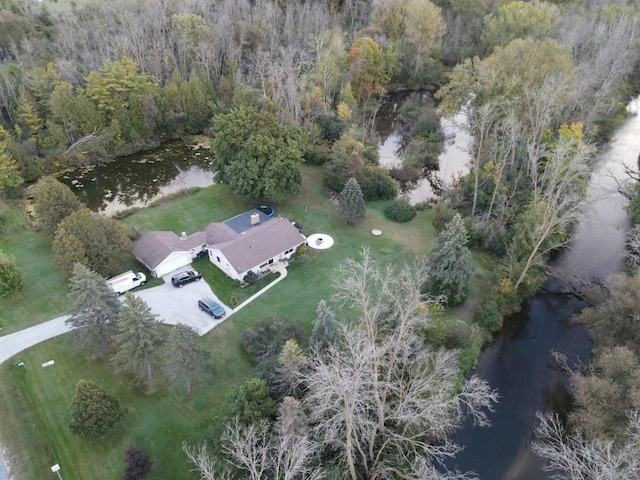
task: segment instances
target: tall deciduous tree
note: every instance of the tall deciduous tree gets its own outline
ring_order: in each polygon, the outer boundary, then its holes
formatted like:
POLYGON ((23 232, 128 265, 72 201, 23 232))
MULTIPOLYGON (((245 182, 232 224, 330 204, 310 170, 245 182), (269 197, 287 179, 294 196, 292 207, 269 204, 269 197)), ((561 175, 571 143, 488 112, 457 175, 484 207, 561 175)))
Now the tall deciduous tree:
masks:
MULTIPOLYGON (((7 149, 7 148, 5 143, 0 134, 0 191, 4 192, 5 189, 19 186, 23 181, 23 180, 19 172, 19 168, 18 164, 7 149)), ((0 129, 2 129, 1 125, 0 129)))
POLYGON ((192 385, 195 380, 203 375, 210 367, 210 354, 198 343, 198 335, 191 327, 179 323, 171 329, 167 337, 163 356, 164 360, 163 368, 170 381, 175 382, 184 382, 186 396, 191 396, 192 392, 192 385))
POLYGON ((91 269, 104 275, 112 275, 117 273, 118 266, 131 247, 131 240, 128 235, 127 228, 117 220, 91 212, 87 207, 72 213, 62 221, 58 227, 52 247, 54 255, 54 265, 63 273, 68 274, 71 261, 85 264, 91 269))
POLYGON ((359 102, 363 102, 370 97, 382 95, 385 91, 385 87, 390 78, 387 69, 387 60, 384 53, 373 39, 369 37, 359 37, 354 42, 346 57, 346 63, 349 69, 352 79, 352 84, 353 94, 359 102))
POLYGON ((341 218, 348 224, 359 224, 364 220, 366 213, 366 208, 362 191, 356 179, 352 177, 347 182, 340 195, 338 206, 338 211, 341 218))
POLYGON ((152 369, 158 348, 164 342, 164 334, 157 316, 151 312, 150 308, 143 300, 128 293, 125 300, 119 311, 118 333, 113 337, 118 349, 111 360, 117 371, 131 374, 140 382, 146 381, 147 388, 151 389, 153 385, 152 369))
POLYGON ((468 233, 461 216, 457 213, 440 233, 437 238, 433 248, 428 257, 428 263, 430 267, 428 279, 425 285, 430 294, 445 296, 448 304, 459 304, 465 297, 469 284, 472 266, 471 261, 471 253, 468 247, 468 233))
POLYGON ((118 313, 120 305, 115 292, 106 285, 104 278, 80 264, 76 264, 73 277, 69 280, 71 292, 67 295, 71 304, 69 312, 70 316, 65 323, 74 329, 68 335, 68 345, 78 350, 92 349, 94 356, 103 357, 106 353, 106 348, 108 343, 117 331, 118 313))
POLYGON ((587 439, 578 432, 567 432, 559 415, 545 416, 538 414, 538 424, 536 428, 537 439, 532 445, 533 451, 545 460, 544 471, 553 472, 550 477, 555 480, 628 479, 635 479, 640 477, 640 455, 638 455, 638 440, 640 436, 640 416, 635 409, 629 413, 627 428, 623 436, 616 441, 609 439, 587 439))
POLYGON ((302 163, 301 132, 297 127, 281 125, 273 114, 246 107, 241 107, 223 115, 217 115, 214 119, 212 149, 215 154, 212 164, 212 169, 216 175, 216 181, 228 185, 235 192, 253 199, 265 198, 277 202, 281 202, 298 193, 301 187, 301 173, 300 168, 302 163))
POLYGON ((79 211, 82 207, 82 204, 71 190, 52 176, 45 176, 38 180, 31 190, 33 197, 33 205, 36 216, 39 229, 50 236, 54 235, 59 224, 72 213, 79 211))
POLYGON ((80 380, 76 386, 76 391, 71 406, 71 412, 72 420, 69 426, 72 433, 86 440, 97 441, 107 433, 125 416, 125 412, 120 405, 118 399, 90 381, 84 380, 80 380))
POLYGON ((547 37, 550 31, 555 25, 555 19, 560 16, 556 6, 542 1, 527 2, 519 1, 514 1, 500 6, 496 13, 487 15, 484 20, 485 28, 482 38, 486 51, 490 53, 495 46, 503 46, 517 38, 523 39, 529 37, 540 39, 547 37))
POLYGON ((337 346, 331 346, 323 354, 311 351, 309 371, 302 377, 308 392, 303 401, 310 416, 314 440, 335 450, 337 467, 353 480, 361 478, 451 478, 437 472, 434 465, 444 458, 455 455, 457 446, 441 441, 460 424, 465 412, 473 416, 477 423, 488 424, 485 409, 490 408, 498 397, 483 380, 472 377, 459 386, 458 352, 442 350, 431 352, 419 335, 430 322, 429 307, 419 289, 427 273, 424 261, 396 273, 391 266, 381 269, 365 250, 360 263, 348 258, 341 266, 335 300, 359 314, 359 320, 344 328, 343 341, 337 346))
POLYGON ((577 317, 577 321, 586 324, 600 346, 605 347, 625 346, 640 356, 640 330, 638 326, 640 322, 640 275, 629 276, 621 274, 615 274, 607 279, 606 284, 609 295, 600 301, 596 302, 593 307, 584 309, 577 317))
POLYGON ((0 297, 6 298, 13 295, 24 288, 24 282, 21 272, 16 263, 15 258, 11 255, 6 254, 0 250, 0 297))

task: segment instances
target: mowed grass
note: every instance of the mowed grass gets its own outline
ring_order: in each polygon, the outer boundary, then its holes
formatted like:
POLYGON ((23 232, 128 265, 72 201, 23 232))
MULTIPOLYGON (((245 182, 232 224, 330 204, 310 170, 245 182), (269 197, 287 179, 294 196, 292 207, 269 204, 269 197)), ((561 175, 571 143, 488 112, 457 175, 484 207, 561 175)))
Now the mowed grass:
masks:
MULTIPOLYGON (((180 447, 182 442, 195 443, 203 441, 204 432, 219 428, 226 402, 234 387, 251 376, 253 366, 242 346, 241 333, 265 316, 288 317, 310 333, 318 302, 322 299, 331 300, 337 269, 348 258, 357 258, 365 246, 380 263, 399 264, 428 252, 436 235, 432 222, 432 210, 424 210, 410 223, 398 224, 385 218, 383 212, 385 201, 368 204, 366 220, 359 226, 346 226, 338 217, 335 206, 323 189, 321 168, 305 166, 303 170, 303 192, 283 205, 275 205, 277 213, 300 223, 306 234, 321 233, 332 236, 336 244, 328 250, 310 250, 289 266, 287 278, 203 337, 202 342, 211 351, 215 372, 196 387, 192 399, 185 398, 181 391, 160 383, 155 394, 147 396, 122 377, 114 375, 105 362, 91 362, 62 348, 62 339, 55 339, 30 349, 0 367, 0 403, 3 407, 1 430, 2 438, 8 445, 20 479, 35 480, 51 476, 50 465, 60 463, 64 480, 111 479, 121 478, 123 471, 123 449, 130 444, 138 445, 149 452, 155 464, 151 479, 195 479, 180 447), (70 420, 69 407, 77 380, 90 379, 114 393, 130 413, 104 442, 93 444, 80 441, 71 435, 67 426, 70 420), (50 359, 57 361, 53 367, 43 368, 39 364, 50 359), (383 231, 382 237, 373 236, 370 232, 374 227, 383 231), (18 361, 25 361, 27 370, 14 364, 18 361)), ((197 191, 194 195, 138 211, 124 220, 142 231, 159 230, 193 233, 212 221, 221 221, 253 207, 251 203, 230 193, 223 185, 197 191)))
POLYGON ((2 335, 40 323, 65 313, 68 305, 66 295, 68 291, 67 280, 53 268, 53 255, 51 251, 51 238, 45 235, 28 231, 24 228, 24 216, 20 206, 5 204, 0 201, 0 208, 6 221, 0 232, 0 250, 7 254, 13 255, 22 274, 25 286, 23 291, 19 292, 12 298, 0 298, 0 326, 2 335))

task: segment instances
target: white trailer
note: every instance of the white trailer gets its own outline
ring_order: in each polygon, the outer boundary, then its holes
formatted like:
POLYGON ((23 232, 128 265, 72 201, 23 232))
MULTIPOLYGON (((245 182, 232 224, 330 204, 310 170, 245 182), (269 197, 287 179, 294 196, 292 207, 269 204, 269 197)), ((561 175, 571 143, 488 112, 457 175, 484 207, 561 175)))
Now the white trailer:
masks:
POLYGON ((127 291, 144 284, 146 281, 146 277, 142 272, 135 273, 131 270, 121 274, 106 281, 107 286, 108 286, 117 293, 121 294, 127 291))

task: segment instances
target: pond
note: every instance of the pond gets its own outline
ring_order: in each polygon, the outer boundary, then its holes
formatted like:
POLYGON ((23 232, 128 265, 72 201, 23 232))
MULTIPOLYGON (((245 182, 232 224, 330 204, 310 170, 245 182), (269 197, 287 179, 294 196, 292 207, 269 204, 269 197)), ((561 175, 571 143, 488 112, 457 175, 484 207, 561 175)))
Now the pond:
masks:
POLYGON ((214 184, 213 175, 210 169, 211 157, 208 147, 205 143, 188 143, 177 141, 165 145, 153 151, 126 157, 122 157, 106 163, 79 169, 62 175, 57 178, 72 189, 89 209, 111 215, 120 211, 145 206, 162 196, 193 187, 205 187, 214 184))
MULTIPOLYGON (((442 118, 440 122, 445 138, 445 144, 442 152, 439 157, 439 168, 428 177, 422 178, 414 189, 407 193, 407 197, 412 204, 435 200, 438 196, 433 185, 450 186, 457 177, 469 172, 469 152, 471 138, 464 128, 466 117, 464 113, 459 113, 451 119, 442 118)), ((422 94, 417 92, 390 95, 385 103, 379 109, 375 124, 375 130, 379 137, 379 164, 384 167, 389 168, 400 166, 403 158, 398 153, 402 140, 398 121, 399 109, 410 96, 422 94)))

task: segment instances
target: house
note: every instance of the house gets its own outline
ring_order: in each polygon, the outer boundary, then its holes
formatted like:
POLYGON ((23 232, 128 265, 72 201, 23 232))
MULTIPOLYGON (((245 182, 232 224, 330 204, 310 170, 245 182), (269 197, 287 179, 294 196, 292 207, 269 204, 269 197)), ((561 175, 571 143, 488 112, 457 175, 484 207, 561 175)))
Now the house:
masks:
POLYGON ((132 250, 137 259, 146 266, 154 277, 159 277, 189 264, 197 257, 206 253, 212 263, 222 270, 226 275, 236 280, 242 280, 250 270, 259 275, 267 270, 274 264, 290 258, 296 250, 298 246, 305 243, 306 239, 290 221, 281 217, 270 217, 257 210, 251 210, 221 223, 217 222, 210 223, 204 230, 188 236, 184 233, 180 236, 168 231, 153 231, 147 233, 134 243, 132 250))

